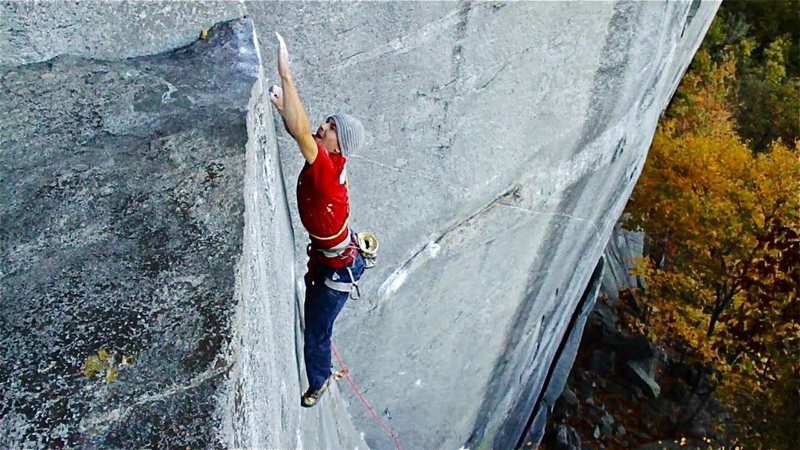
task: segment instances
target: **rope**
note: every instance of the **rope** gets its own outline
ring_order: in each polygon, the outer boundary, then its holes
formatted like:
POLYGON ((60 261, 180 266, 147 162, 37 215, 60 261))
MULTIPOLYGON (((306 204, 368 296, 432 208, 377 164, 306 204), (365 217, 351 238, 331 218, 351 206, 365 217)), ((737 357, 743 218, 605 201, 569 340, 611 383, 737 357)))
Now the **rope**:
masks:
POLYGON ((376 421, 391 438, 392 439, 397 450, 402 450, 397 437, 397 433, 382 420, 369 403, 365 396, 361 393, 352 379, 347 368, 345 367, 333 342, 331 342, 331 348, 340 368, 340 373, 346 377, 352 389, 376 421))

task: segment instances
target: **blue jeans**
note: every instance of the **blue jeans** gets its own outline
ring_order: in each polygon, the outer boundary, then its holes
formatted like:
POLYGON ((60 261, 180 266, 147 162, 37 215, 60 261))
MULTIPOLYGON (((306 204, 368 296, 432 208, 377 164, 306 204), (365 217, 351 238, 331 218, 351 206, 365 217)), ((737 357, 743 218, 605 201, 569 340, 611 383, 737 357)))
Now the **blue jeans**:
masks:
MULTIPOLYGON (((304 342, 304 357, 309 386, 315 390, 319 388, 331 375, 331 346, 332 328, 336 318, 348 299, 351 293, 337 291, 328 287, 324 283, 325 277, 347 281, 351 279, 347 268, 335 269, 316 263, 313 272, 305 277, 306 293, 304 308, 305 319, 304 342), (333 277, 334 272, 339 277, 333 277)), ((349 267, 355 281, 359 280, 364 270, 364 262, 360 253, 356 253, 354 260, 349 267)))

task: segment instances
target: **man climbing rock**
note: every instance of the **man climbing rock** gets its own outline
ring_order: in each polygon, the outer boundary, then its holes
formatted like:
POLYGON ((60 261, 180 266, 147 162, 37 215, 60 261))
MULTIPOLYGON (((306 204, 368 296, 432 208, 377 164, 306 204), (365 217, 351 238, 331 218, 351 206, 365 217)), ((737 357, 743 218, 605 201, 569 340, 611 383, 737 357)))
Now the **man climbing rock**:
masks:
POLYGON ((312 135, 308 118, 300 99, 289 69, 288 52, 283 38, 276 33, 279 42, 278 67, 282 87, 275 85, 270 88, 270 99, 281 115, 287 132, 295 139, 306 162, 298 178, 297 191, 299 216, 310 237, 308 271, 305 277, 306 293, 304 309, 305 324, 304 337, 304 357, 309 387, 300 400, 303 407, 313 407, 331 382, 331 344, 332 328, 335 320, 364 271, 365 264, 356 244, 356 238, 349 228, 349 205, 346 167, 347 155, 357 149, 364 141, 364 128, 358 120, 348 114, 333 114, 312 135))

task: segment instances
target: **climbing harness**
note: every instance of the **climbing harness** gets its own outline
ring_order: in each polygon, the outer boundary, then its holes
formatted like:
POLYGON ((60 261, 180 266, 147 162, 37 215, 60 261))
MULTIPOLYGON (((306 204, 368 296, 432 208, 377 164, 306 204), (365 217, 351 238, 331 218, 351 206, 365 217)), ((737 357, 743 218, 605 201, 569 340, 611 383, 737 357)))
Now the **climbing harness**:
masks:
POLYGON ((354 252, 358 251, 362 256, 365 269, 373 268, 376 264, 379 242, 374 233, 370 232, 351 233, 349 239, 345 239, 334 248, 325 249, 318 248, 312 244, 307 245, 307 254, 313 259, 315 258, 315 251, 323 257, 325 261, 317 261, 329 266, 331 262, 340 268, 346 268, 350 280, 343 281, 335 278, 338 274, 334 274, 333 279, 326 276, 323 282, 329 288, 341 292, 348 292, 352 300, 358 300, 361 295, 359 285, 352 272, 350 265, 354 252))
POLYGON ((350 281, 336 281, 326 276, 324 280, 324 284, 331 289, 341 292, 349 292, 351 299, 356 300, 360 299, 360 290, 358 286, 358 282, 355 278, 349 266, 346 269, 350 277, 350 281))
POLYGON ((345 256, 345 252, 352 244, 352 236, 346 235, 339 243, 335 245, 331 248, 323 248, 315 247, 316 251, 317 250, 328 259, 336 258, 340 258, 345 256))
POLYGON ((320 248, 312 242, 307 245, 307 254, 312 261, 318 262, 328 267, 335 269, 340 269, 348 266, 353 260, 355 256, 356 248, 353 244, 353 236, 347 235, 341 242, 337 244, 332 248, 320 248))

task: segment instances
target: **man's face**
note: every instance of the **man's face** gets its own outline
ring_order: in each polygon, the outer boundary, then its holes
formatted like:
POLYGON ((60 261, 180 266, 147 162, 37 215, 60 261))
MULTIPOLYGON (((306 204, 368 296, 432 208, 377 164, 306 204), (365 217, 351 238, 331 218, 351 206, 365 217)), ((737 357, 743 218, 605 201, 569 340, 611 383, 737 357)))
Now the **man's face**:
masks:
POLYGON ((316 142, 329 151, 336 153, 340 153, 340 149, 337 136, 335 122, 329 118, 326 122, 320 125, 317 131, 314 135, 314 138, 316 142))

